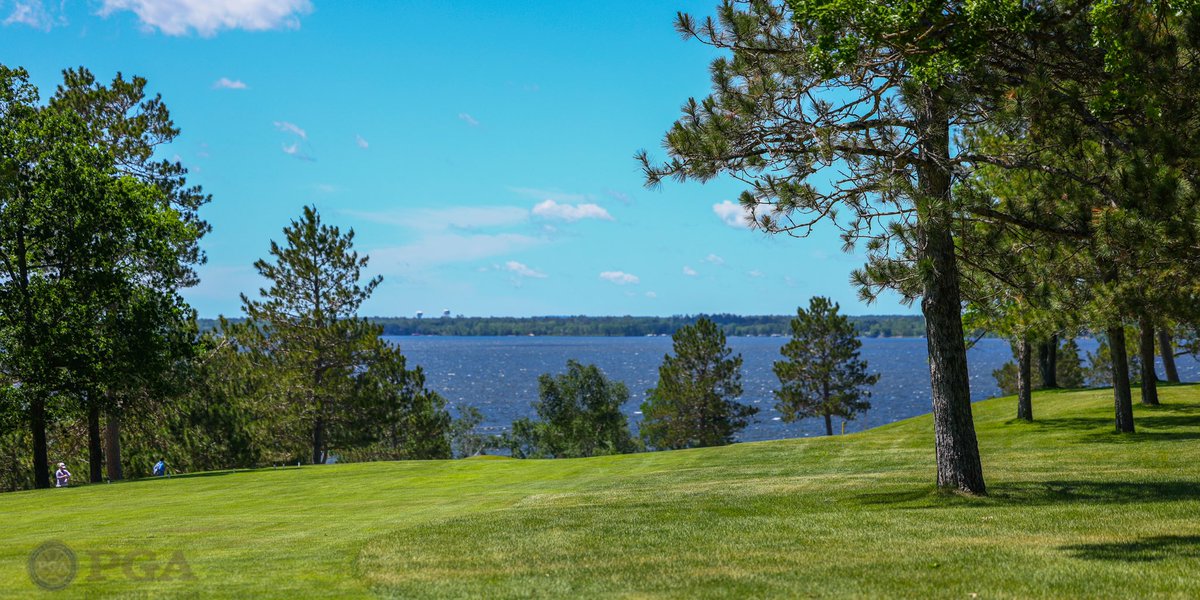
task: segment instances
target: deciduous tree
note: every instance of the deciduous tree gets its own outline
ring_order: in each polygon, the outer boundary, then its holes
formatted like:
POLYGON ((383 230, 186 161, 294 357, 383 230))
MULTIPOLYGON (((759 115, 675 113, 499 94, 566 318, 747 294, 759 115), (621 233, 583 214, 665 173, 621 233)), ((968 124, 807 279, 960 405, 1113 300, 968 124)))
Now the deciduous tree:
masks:
POLYGON ((630 396, 624 383, 610 381, 596 365, 585 365, 569 359, 566 372, 558 375, 542 374, 539 378, 539 401, 533 404, 539 419, 535 421, 527 418, 515 421, 507 442, 515 457, 569 458, 635 452, 638 448, 637 440, 630 434, 627 417, 620 410, 630 396))

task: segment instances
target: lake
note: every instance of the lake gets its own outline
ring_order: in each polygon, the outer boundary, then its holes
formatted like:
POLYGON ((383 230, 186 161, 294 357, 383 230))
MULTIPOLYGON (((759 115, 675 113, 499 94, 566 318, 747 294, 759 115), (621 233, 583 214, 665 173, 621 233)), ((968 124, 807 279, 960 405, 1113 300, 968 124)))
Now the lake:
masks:
MULTIPOLYGON (((538 375, 563 372, 568 359, 599 366, 609 378, 626 383, 632 398, 623 408, 635 429, 641 418, 639 408, 647 390, 656 384, 658 367, 672 346, 670 337, 479 337, 387 336, 386 340, 400 345, 411 366, 418 365, 425 369, 428 387, 443 395, 453 406, 474 405, 485 415, 484 431, 495 433, 506 430, 514 419, 536 416, 531 404, 538 399, 538 375)), ((929 412, 931 408, 926 342, 923 338, 864 338, 861 355, 880 379, 873 389, 871 410, 845 425, 846 432, 858 431, 929 412)), ((811 419, 789 424, 780 421, 772 391, 779 386, 771 365, 780 358, 779 350, 788 337, 730 337, 729 346, 743 357, 743 401, 761 409, 753 423, 738 436, 740 442, 820 435, 824 433, 823 419, 811 419)), ((1012 358, 1009 343, 1000 339, 981 339, 968 353, 972 399, 979 400, 1000 395, 991 372, 1012 358)), ((1180 357, 1178 366, 1182 379, 1195 381, 1200 365, 1192 357, 1180 357)), ((1093 339, 1079 339, 1081 351, 1094 351, 1097 344, 1093 339)), ((835 431, 842 425, 835 420, 835 431)))

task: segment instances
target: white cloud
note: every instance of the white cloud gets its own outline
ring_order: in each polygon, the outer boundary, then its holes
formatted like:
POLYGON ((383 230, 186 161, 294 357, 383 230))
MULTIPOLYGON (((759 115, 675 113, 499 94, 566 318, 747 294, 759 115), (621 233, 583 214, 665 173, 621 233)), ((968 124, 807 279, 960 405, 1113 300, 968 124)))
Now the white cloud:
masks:
POLYGON ((687 276, 694 276, 698 275, 697 271, 688 266, 684 265, 682 273, 687 276))
POLYGON ((752 229, 754 216, 752 212, 748 211, 739 204, 728 200, 712 205, 713 212, 724 222, 731 227, 742 229, 752 229))
POLYGON ((756 269, 748 272, 747 275, 753 278, 759 278, 763 276, 764 274, 760 271, 756 269))
POLYGON ((648 298, 653 299, 657 298, 657 293, 653 291, 649 291, 644 294, 648 298))
POLYGON ((156 29, 167 35, 178 36, 194 32, 204 37, 211 37, 221 30, 236 29, 255 31, 300 28, 300 16, 312 12, 312 3, 308 0, 101 0, 100 15, 106 17, 116 12, 127 11, 133 12, 148 30, 156 29))
POLYGON ((599 274, 600 278, 619 285, 632 284, 636 284, 640 282, 640 279, 634 275, 620 271, 606 271, 599 274))
POLYGON ((361 135, 356 135, 356 144, 359 148, 364 149, 368 149, 369 145, 368 141, 364 139, 361 135))
POLYGON ((374 249, 369 252, 372 269, 382 272, 398 272, 440 264, 470 261, 513 253, 542 244, 542 240, 525 235, 510 233, 466 235, 452 232, 445 232, 425 236, 408 244, 400 246, 374 249))
POLYGON ((333 193, 337 191, 337 187, 333 185, 329 184, 317 184, 315 187, 316 191, 327 194, 333 193))
POLYGON ((222 77, 212 84, 213 89, 221 89, 244 90, 248 88, 246 84, 240 80, 232 80, 226 77, 222 77))
POLYGON ((48 31, 56 25, 62 25, 66 23, 65 17, 52 15, 42 0, 14 0, 12 12, 2 22, 5 26, 20 24, 44 31, 48 31))
POLYGON ((468 113, 463 112, 458 114, 458 119, 462 120, 472 127, 476 127, 480 125, 479 121, 478 121, 468 113))
POLYGON ((293 134, 307 141, 307 134, 305 130, 292 123, 284 121, 275 121, 274 126, 280 131, 293 134))
POLYGON ((548 276, 544 273, 531 268, 519 262, 510 260, 506 262, 504 268, 509 271, 523 277, 536 278, 547 278, 548 276))
POLYGON ((704 261, 714 265, 721 265, 725 264, 725 260, 721 257, 717 255, 713 254, 709 254, 706 258, 703 259, 704 261))
POLYGON ((557 219, 572 222, 584 219, 592 218, 613 221, 613 217, 604 208, 592 203, 584 203, 575 205, 567 204, 560 204, 554 200, 548 199, 534 206, 532 211, 534 215, 550 219, 557 219))
POLYGON ((506 206, 482 206, 476 207, 465 206, 434 209, 421 209, 381 212, 346 211, 346 214, 380 224, 397 225, 413 229, 429 231, 443 231, 451 229, 469 229, 512 226, 526 222, 529 217, 529 210, 520 207, 506 206))

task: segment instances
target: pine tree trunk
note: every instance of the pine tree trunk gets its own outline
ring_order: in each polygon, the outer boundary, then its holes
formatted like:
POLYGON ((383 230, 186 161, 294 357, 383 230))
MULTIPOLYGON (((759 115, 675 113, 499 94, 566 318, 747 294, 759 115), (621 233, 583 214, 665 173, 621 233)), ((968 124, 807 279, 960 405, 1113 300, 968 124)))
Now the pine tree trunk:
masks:
POLYGON ((1173 346, 1170 332, 1164 327, 1157 329, 1157 338, 1159 346, 1159 350, 1163 363, 1166 379, 1169 383, 1179 383, 1180 380, 1176 365, 1173 346))
POLYGON ((119 417, 113 413, 106 415, 104 436, 105 446, 105 456, 107 476, 110 481, 119 481, 123 479, 123 472, 120 453, 120 424, 119 417))
POLYGON ((1113 385, 1115 409, 1115 424, 1118 432, 1131 433, 1135 431, 1133 417, 1126 344, 1124 327, 1119 324, 1107 330, 1111 354, 1113 385))
MULTIPOLYGON (((1017 418, 1021 420, 1032 421, 1032 372, 1031 345, 1027 337, 1023 337, 1018 341, 1017 348, 1018 370, 1018 397, 1017 418)), ((1046 346, 1042 344, 1043 350, 1046 346)))
POLYGON ((89 470, 89 482, 94 483, 103 483, 103 457, 102 442, 100 430, 100 412, 98 401, 89 394, 87 399, 88 407, 87 424, 88 428, 89 470))
POLYGON ((1039 344, 1039 367, 1043 389, 1054 389, 1058 387, 1057 380, 1057 352, 1059 339, 1057 334, 1053 334, 1046 340, 1039 344))
POLYGON ((46 429, 46 422, 45 399, 40 392, 34 392, 30 407, 31 425, 31 433, 33 445, 33 460, 32 465, 35 488, 45 489, 51 487, 46 429))
POLYGON ((832 436, 833 434, 831 415, 827 414, 823 416, 824 418, 826 430, 826 436, 832 436))
POLYGON ((949 144, 949 129, 946 110, 939 91, 925 86, 916 99, 918 128, 924 133, 921 148, 922 161, 917 166, 920 198, 915 199, 918 206, 918 245, 921 258, 931 270, 925 277, 921 311, 925 318, 932 393, 938 487, 984 496, 986 490, 972 416, 965 344, 962 327, 959 276, 952 232, 951 179, 948 168, 949 144))
POLYGON ((1153 323, 1147 314, 1143 314, 1139 319, 1139 350, 1141 361, 1141 400, 1144 405, 1159 405, 1157 389, 1157 377, 1154 358, 1156 342, 1153 323))
POLYGON ((325 423, 323 417, 318 416, 314 423, 313 430, 313 447, 312 464, 323 464, 325 461, 325 423))

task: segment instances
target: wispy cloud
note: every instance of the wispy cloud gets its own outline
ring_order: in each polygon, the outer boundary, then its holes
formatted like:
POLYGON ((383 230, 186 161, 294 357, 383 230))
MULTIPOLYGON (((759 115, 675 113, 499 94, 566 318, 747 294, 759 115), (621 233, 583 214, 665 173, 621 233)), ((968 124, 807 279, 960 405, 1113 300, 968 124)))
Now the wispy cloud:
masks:
POLYGON ((725 265, 725 260, 721 257, 714 254, 710 254, 702 260, 714 265, 725 265))
POLYGON ((657 298, 657 293, 653 291, 649 291, 644 294, 648 298, 653 299, 657 298))
POLYGON ((697 271, 690 267, 685 265, 682 271, 684 275, 693 277, 698 275, 697 271))
POLYGON ((752 212, 748 211, 741 205, 728 200, 712 205, 713 212, 725 223, 731 227, 742 229, 753 229, 754 217, 752 212))
POLYGON ((523 208, 510 206, 486 206, 472 207, 464 206, 433 209, 416 209, 381 212, 345 211, 346 214, 381 224, 396 225, 412 229, 430 231, 444 231, 454 229, 475 229, 514 226, 529 220, 529 211, 523 208))
POLYGON ((253 31, 281 29, 297 29, 300 25, 300 17, 313 11, 310 0, 101 0, 100 15, 106 17, 116 12, 127 11, 134 13, 146 29, 159 31, 167 35, 177 36, 195 33, 204 37, 210 37, 223 30, 239 29, 253 31))
POLYGON ((57 25, 62 25, 66 24, 65 16, 52 14, 42 0, 14 0, 12 7, 12 12, 1 22, 6 26, 17 24, 28 26, 43 31, 48 31, 57 25))
POLYGON ((763 277, 764 274, 760 271, 756 269, 748 272, 747 275, 753 278, 759 278, 763 277))
POLYGON ((458 118, 474 128, 480 125, 479 121, 467 113, 463 112, 458 114, 458 118))
POLYGON ((624 192, 618 190, 608 189, 604 193, 611 198, 625 205, 631 204, 632 200, 631 196, 624 192))
POLYGON ((230 79, 226 77, 221 77, 211 85, 213 89, 220 89, 243 90, 248 89, 248 86, 243 81, 239 80, 230 79))
POLYGON ((504 269, 522 277, 543 279, 548 277, 548 275, 544 273, 531 268, 524 264, 519 262, 510 260, 506 262, 504 266, 504 269))
POLYGON ((368 149, 369 145, 368 141, 361 136, 356 134, 356 144, 359 148, 364 149, 368 149))
POLYGON ((532 213, 543 218, 561 220, 571 222, 586 219, 614 220, 608 211, 596 204, 590 203, 584 203, 575 205, 567 204, 560 204, 553 200, 548 199, 534 206, 532 213))
POLYGON ((307 132, 302 128, 292 123, 284 121, 275 121, 273 124, 279 131, 293 134, 304 140, 307 140, 307 132))
POLYGON ((638 276, 620 271, 606 271, 599 274, 600 278, 618 285, 635 284, 641 282, 638 276))
POLYGON ((543 240, 529 236, 513 233, 483 234, 464 234, 453 231, 427 235, 410 243, 399 246, 373 249, 369 252, 372 268, 381 272, 402 272, 442 264, 471 261, 517 252, 543 244, 543 240))
POLYGON ((311 162, 315 161, 314 158, 303 151, 300 146, 300 142, 294 142, 291 144, 282 144, 282 149, 283 153, 301 160, 311 162))
POLYGON ((284 121, 274 121, 273 124, 277 130, 294 136, 299 139, 289 143, 282 143, 282 151, 288 155, 301 160, 312 162, 316 161, 306 149, 308 136, 306 131, 302 128, 292 123, 284 121))

